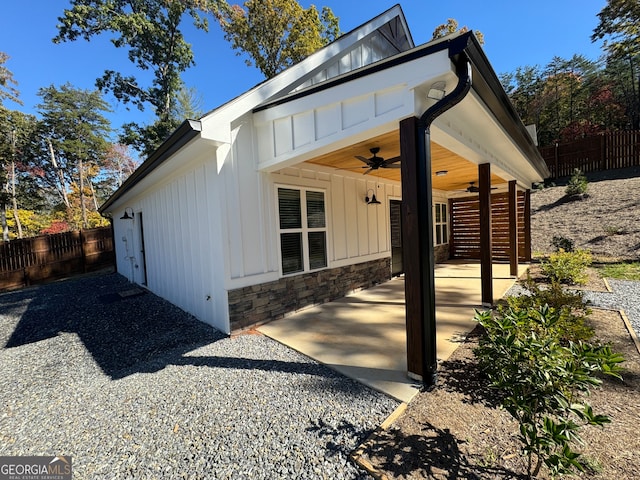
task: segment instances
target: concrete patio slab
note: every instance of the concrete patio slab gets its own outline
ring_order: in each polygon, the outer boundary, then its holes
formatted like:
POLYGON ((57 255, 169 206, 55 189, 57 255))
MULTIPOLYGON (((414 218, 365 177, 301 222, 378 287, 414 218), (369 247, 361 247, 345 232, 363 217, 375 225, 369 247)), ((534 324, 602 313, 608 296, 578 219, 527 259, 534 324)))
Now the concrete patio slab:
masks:
MULTIPOLYGON (((407 374, 404 287, 404 277, 398 277, 378 286, 352 294, 336 301, 304 310, 288 317, 259 327, 260 332, 350 377, 403 402, 409 402, 419 390, 421 384, 408 378, 407 374)), ((446 361, 457 346, 477 324, 473 321, 474 309, 481 308, 480 281, 480 267, 478 263, 453 262, 439 265, 435 268, 436 284, 436 306, 437 356, 439 361, 446 361)), ((509 265, 495 264, 494 269, 494 296, 496 300, 502 297, 516 280, 509 275, 509 265)), ((527 265, 521 265, 520 274, 526 271, 527 265)))

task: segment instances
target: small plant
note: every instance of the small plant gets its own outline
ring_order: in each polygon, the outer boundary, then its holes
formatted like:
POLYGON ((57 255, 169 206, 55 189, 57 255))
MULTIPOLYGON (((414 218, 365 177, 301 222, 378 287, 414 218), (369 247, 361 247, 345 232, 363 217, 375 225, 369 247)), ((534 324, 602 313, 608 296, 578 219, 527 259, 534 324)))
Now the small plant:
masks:
POLYGON ((560 250, 564 250, 566 252, 574 252, 574 241, 569 238, 560 236, 553 236, 551 243, 554 248, 556 252, 560 250))
MULTIPOLYGON (((542 289, 529 275, 525 281, 519 282, 526 291, 525 295, 511 296, 506 299, 507 308, 515 312, 540 309, 546 305, 553 309, 559 316, 558 320, 553 327, 553 334, 564 344, 571 342, 590 340, 594 334, 594 330, 586 322, 591 313, 590 302, 584 301, 584 294, 579 291, 571 291, 564 289, 558 281, 554 282, 542 289)), ((498 313, 502 314, 506 312, 505 307, 499 307, 498 313)))
POLYGON ((588 181, 586 177, 581 170, 576 168, 573 173, 571 177, 565 190, 566 195, 570 197, 582 196, 582 195, 586 194, 588 187, 588 181))
POLYGON ((542 262, 541 267, 543 272, 550 280, 565 284, 577 285, 581 285, 586 283, 588 279, 586 268, 592 264, 592 257, 591 253, 585 250, 577 250, 572 252, 568 252, 561 249, 558 252, 552 253, 547 261, 542 262))
POLYGON ((604 229, 605 234, 608 236, 623 235, 627 233, 627 232, 624 228, 615 226, 605 226, 604 229))
POLYGON ((578 453, 571 448, 574 443, 580 442, 579 429, 586 424, 602 426, 610 421, 608 417, 595 414, 590 406, 582 400, 592 387, 600 385, 602 381, 595 375, 599 373, 621 378, 619 364, 624 360, 621 356, 612 352, 609 346, 595 345, 583 342, 570 342, 563 344, 558 334, 559 313, 554 308, 545 307, 516 310, 510 308, 494 316, 491 311, 477 312, 475 318, 485 329, 486 334, 475 351, 482 369, 491 381, 491 385, 503 394, 502 405, 519 424, 519 439, 522 443, 522 450, 527 459, 527 473, 529 478, 537 477, 542 465, 546 465, 553 476, 575 470, 583 471, 585 467, 578 453))

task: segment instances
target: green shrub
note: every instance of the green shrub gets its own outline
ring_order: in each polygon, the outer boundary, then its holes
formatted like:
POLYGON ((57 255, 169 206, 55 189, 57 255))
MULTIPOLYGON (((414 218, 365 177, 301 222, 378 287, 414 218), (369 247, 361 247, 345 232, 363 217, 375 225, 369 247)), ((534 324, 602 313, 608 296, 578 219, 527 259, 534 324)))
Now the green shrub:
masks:
POLYGON ((528 276, 526 281, 519 283, 527 290, 526 294, 506 298, 507 307, 499 307, 499 314, 505 314, 507 308, 514 312, 527 311, 532 309, 537 310, 547 305, 555 311, 559 317, 557 322, 551 328, 555 331, 551 332, 564 344, 570 342, 591 340, 595 332, 586 322, 591 312, 590 303, 584 300, 584 294, 579 291, 570 291, 565 289, 557 280, 544 288, 539 286, 528 276))
POLYGON ((580 440, 578 432, 583 424, 602 425, 610 421, 608 417, 594 414, 591 407, 582 400, 592 387, 600 385, 601 381, 596 375, 600 373, 620 378, 619 365, 623 360, 621 356, 612 352, 609 346, 597 345, 581 342, 561 343, 558 333, 560 318, 559 312, 547 306, 538 308, 508 309, 495 315, 490 311, 476 313, 475 319, 485 328, 486 333, 475 352, 483 372, 488 376, 492 386, 502 393, 502 406, 518 421, 523 454, 527 456, 527 472, 530 479, 537 476, 543 464, 548 467, 552 476, 577 470, 583 471, 585 467, 578 454, 572 450, 572 445, 580 440))
POLYGON ((581 170, 576 168, 573 173, 571 177, 565 190, 566 195, 571 197, 573 196, 582 195, 586 193, 588 188, 588 181, 586 177, 581 170))
POLYGON ((592 257, 591 253, 585 250, 578 250, 571 252, 567 252, 561 249, 558 252, 552 253, 547 261, 542 262, 541 267, 544 274, 551 280, 566 284, 578 285, 585 284, 588 279, 586 268, 592 264, 592 257))

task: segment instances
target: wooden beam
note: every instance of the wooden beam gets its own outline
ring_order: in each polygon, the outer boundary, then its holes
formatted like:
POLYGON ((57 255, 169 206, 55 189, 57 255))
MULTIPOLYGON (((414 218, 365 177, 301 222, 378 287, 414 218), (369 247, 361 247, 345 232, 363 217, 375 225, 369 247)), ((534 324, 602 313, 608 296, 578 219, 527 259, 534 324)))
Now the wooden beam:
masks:
POLYGON ((435 317, 435 294, 433 236, 433 228, 430 139, 424 128, 420 128, 416 117, 411 117, 400 122, 400 134, 402 189, 403 262, 405 267, 405 288, 408 372, 411 377, 421 379, 425 385, 435 385, 437 365, 435 317))
POLYGON ((490 164, 486 163, 478 165, 479 189, 480 240, 481 280, 481 301, 484 306, 491 306, 493 303, 492 259, 492 236, 491 213, 491 177, 490 164))
POLYGON ((417 168, 417 118, 411 117, 400 122, 401 165, 402 185, 402 208, 403 263, 405 272, 405 289, 407 352, 407 364, 409 376, 416 379, 422 379, 422 346, 423 326, 421 320, 423 316, 422 303, 420 299, 421 291, 419 282, 420 276, 419 263, 416 261, 420 251, 418 216, 418 186, 415 180, 417 168))
POLYGON ((510 270, 510 275, 514 277, 518 277, 518 196, 516 180, 510 180, 508 186, 508 198, 509 220, 509 248, 510 270))
POLYGON ((525 192, 524 203, 524 253, 525 261, 531 262, 532 258, 532 243, 531 220, 531 190, 527 189, 525 192))

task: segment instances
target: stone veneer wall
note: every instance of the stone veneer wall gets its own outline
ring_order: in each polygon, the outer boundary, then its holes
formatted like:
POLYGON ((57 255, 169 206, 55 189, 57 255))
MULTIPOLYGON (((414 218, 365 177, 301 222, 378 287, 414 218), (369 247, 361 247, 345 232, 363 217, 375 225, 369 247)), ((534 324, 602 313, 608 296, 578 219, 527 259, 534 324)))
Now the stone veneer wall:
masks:
POLYGON ((362 263, 283 278, 274 281, 228 291, 228 297, 231 332, 283 317, 304 307, 328 302, 340 298, 353 291, 370 287, 391 279, 390 258, 381 259, 362 263))
POLYGON ((434 260, 436 264, 445 262, 450 259, 449 244, 439 245, 434 247, 434 260))

